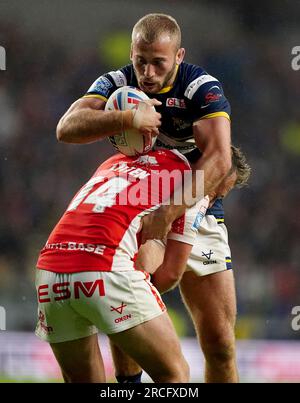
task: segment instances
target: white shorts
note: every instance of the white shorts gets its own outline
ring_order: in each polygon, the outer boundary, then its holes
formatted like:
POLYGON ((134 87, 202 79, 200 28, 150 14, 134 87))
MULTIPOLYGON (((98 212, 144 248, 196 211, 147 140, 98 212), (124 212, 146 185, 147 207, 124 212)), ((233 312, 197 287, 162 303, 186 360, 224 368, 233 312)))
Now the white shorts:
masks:
POLYGON ((36 329, 36 335, 47 342, 54 343, 74 340, 97 333, 98 329, 107 334, 118 333, 148 321, 162 314, 166 309, 158 291, 149 280, 150 276, 143 271, 111 272, 100 272, 58 273, 37 269, 36 274, 36 286, 38 298, 38 321, 36 329))
POLYGON ((192 243, 193 247, 187 263, 187 267, 186 271, 194 271, 198 276, 203 276, 223 271, 232 269, 230 248, 228 242, 228 236, 227 229, 222 219, 217 219, 212 215, 206 215, 202 220, 195 239, 191 243, 191 234, 187 233, 182 235, 173 233, 169 233, 168 238, 191 244, 192 243))

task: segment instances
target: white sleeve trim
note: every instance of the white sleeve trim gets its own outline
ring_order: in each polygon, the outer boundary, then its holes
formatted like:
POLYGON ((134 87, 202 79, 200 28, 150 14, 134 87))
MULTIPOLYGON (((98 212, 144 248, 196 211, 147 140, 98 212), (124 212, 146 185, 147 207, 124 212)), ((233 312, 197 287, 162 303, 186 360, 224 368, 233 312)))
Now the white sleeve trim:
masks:
POLYGON ((218 81, 216 78, 210 75, 206 74, 205 74, 198 77, 189 84, 185 91, 184 96, 191 100, 193 97, 196 91, 203 85, 208 82, 213 82, 218 81))
POLYGON ((116 86, 119 87, 125 86, 127 85, 127 81, 126 77, 123 73, 122 71, 118 70, 116 71, 112 71, 108 73, 112 78, 116 86))

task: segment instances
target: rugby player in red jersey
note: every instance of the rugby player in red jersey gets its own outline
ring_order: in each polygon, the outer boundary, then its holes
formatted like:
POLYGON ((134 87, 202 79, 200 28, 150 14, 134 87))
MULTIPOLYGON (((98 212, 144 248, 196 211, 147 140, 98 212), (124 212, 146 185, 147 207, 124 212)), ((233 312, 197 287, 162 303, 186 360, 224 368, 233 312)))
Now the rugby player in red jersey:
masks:
MULTIPOLYGON (((36 334, 50 344, 66 382, 105 382, 105 373, 97 336, 98 330, 108 335, 111 340, 145 370, 155 382, 189 382, 189 369, 181 351, 180 344, 159 293, 151 283, 149 274, 139 269, 135 261, 141 241, 141 228, 144 217, 163 203, 167 203, 174 190, 181 189, 183 173, 191 171, 188 161, 176 151, 158 150, 139 157, 127 157, 121 154, 115 155, 102 164, 91 178, 74 197, 64 214, 50 235, 40 254, 37 264, 36 283, 38 302, 38 320, 36 334)), ((189 238, 182 242, 169 239, 162 267, 173 272, 172 280, 167 283, 167 288, 174 286, 181 278, 195 238, 196 230, 192 226, 200 205, 196 204, 194 208, 173 225, 173 231, 181 233, 189 231, 189 238)), ((201 218, 205 213, 208 202, 205 201, 201 218)))

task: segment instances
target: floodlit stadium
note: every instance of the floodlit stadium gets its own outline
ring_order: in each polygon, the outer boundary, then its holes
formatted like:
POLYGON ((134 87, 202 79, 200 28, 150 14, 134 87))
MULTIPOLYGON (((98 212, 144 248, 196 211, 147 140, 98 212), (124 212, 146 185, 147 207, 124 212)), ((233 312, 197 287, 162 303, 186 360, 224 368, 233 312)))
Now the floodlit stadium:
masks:
MULTIPOLYGON (((137 0, 81 0, 47 1, 29 0, 22 2, 13 0, 0 2, 0 202, 1 208, 0 231, 0 382, 63 382, 60 369, 48 344, 38 339, 34 333, 38 317, 35 286, 35 264, 49 234, 77 191, 91 176, 98 165, 116 152, 108 140, 84 145, 74 145, 56 141, 56 127, 59 120, 73 102, 86 94, 94 80, 106 72, 114 71, 130 63, 131 30, 136 21, 147 13, 159 12, 174 16, 182 29, 182 45, 186 50, 184 61, 200 66, 220 81, 231 106, 232 144, 242 148, 252 169, 248 187, 233 190, 224 200, 225 220, 228 231, 232 262, 228 260, 228 270, 233 269, 237 296, 237 318, 236 327, 237 365, 241 382, 279 383, 300 382, 300 260, 299 244, 300 224, 298 209, 300 190, 298 170, 300 158, 300 52, 299 21, 300 3, 292 0, 280 1, 262 0, 258 6, 249 1, 165 1, 153 0, 149 6, 137 0)), ((204 383, 204 357, 198 344, 193 324, 177 288, 162 296, 179 337, 183 353, 190 367, 191 383, 204 383)), ((113 364, 107 336, 100 333, 99 342, 108 382, 116 383, 113 364)), ((186 105, 176 98, 170 98, 173 109, 184 109, 186 105)), ((202 251, 209 261, 213 255, 212 250, 202 251)), ((142 382, 150 382, 151 378, 143 371, 142 382)))

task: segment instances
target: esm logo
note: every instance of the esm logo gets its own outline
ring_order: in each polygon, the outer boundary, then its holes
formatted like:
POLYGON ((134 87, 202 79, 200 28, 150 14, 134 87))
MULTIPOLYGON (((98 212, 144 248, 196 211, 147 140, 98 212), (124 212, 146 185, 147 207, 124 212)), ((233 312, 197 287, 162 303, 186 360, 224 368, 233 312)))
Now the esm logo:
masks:
POLYGON ((69 299, 73 295, 74 299, 79 299, 83 295, 88 298, 92 297, 96 293, 100 296, 105 296, 104 284, 103 280, 97 279, 98 280, 88 282, 76 281, 70 286, 70 282, 66 282, 54 283, 51 288, 48 284, 39 285, 38 290, 38 299, 40 303, 50 302, 51 300, 58 301, 69 299))

